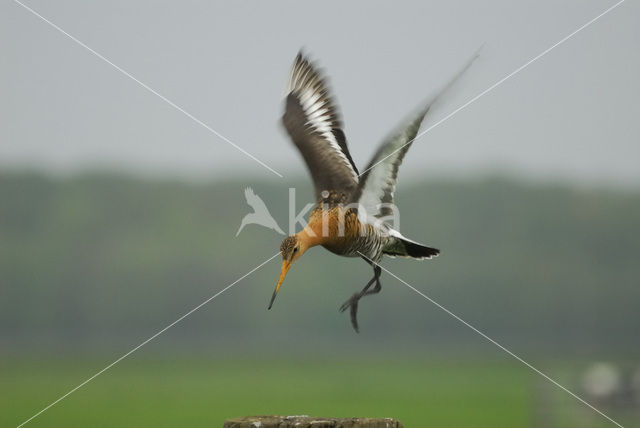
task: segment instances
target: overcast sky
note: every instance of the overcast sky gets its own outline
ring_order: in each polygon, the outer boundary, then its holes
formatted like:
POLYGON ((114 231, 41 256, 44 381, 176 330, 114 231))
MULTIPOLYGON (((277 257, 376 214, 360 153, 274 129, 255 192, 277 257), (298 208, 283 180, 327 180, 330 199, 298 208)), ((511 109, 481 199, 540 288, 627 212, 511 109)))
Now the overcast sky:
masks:
MULTIPOLYGON (((356 164, 365 164, 383 137, 444 82, 484 43, 480 58, 451 93, 434 110, 423 130, 613 5, 616 1, 410 1, 406 2, 192 1, 111 1, 105 2, 21 0, 28 6, 285 176, 304 172, 304 165, 279 124, 284 87, 293 59, 301 46, 326 70, 345 119, 347 136, 356 164)), ((421 138, 413 147, 403 165, 403 174, 470 174, 497 169, 538 179, 555 179, 636 186, 640 181, 640 82, 640 5, 627 1, 421 138)), ((0 4, 1 45, 0 166, 28 166, 63 172, 96 167, 189 177, 204 177, 249 172, 267 177, 275 175, 13 1, 0 4)))

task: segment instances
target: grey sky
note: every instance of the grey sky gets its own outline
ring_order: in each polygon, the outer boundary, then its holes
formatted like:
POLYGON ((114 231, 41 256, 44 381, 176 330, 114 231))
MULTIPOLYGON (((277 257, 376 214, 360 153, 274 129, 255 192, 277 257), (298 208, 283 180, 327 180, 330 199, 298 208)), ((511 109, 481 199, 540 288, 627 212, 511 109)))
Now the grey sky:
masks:
MULTIPOLYGON (((358 165, 365 164, 382 138, 414 108, 444 82, 485 42, 481 56, 459 85, 434 110, 427 127, 615 3, 615 1, 568 1, 326 2, 183 2, 119 1, 101 2, 24 0, 26 4, 285 175, 304 172, 304 166, 279 124, 285 81, 296 52, 303 46, 326 71, 343 113, 352 153, 358 165)), ((497 169, 536 178, 634 185, 640 182, 640 109, 636 100, 640 92, 640 5, 629 0, 606 16, 419 140, 413 147, 403 167, 403 174, 464 174, 497 169)), ((271 173, 10 0, 0 4, 1 118, 0 166, 28 165, 66 172, 95 166, 191 177, 212 176, 245 171, 268 177, 271 173)))

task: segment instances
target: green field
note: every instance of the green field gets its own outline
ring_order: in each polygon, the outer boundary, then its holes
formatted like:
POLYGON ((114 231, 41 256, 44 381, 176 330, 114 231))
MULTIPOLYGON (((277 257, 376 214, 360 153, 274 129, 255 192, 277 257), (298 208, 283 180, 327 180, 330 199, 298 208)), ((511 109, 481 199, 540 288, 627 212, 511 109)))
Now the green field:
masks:
MULTIPOLYGON (((160 427, 188 426, 221 427, 226 418, 260 414, 304 414, 335 417, 395 417, 407 427, 609 427, 614 425, 519 363, 501 359, 478 362, 466 357, 451 359, 432 357, 424 360, 400 358, 376 359, 361 358, 329 359, 290 357, 286 360, 254 357, 243 360, 196 359, 183 357, 131 358, 123 361, 30 422, 27 426, 39 427, 74 426, 109 427, 117 426, 160 427)), ((68 359, 46 360, 2 359, 0 391, 0 426, 16 426, 108 364, 98 359, 68 359)), ((637 426, 639 415, 615 409, 599 407, 626 426, 637 426)), ((562 383, 573 388, 571 371, 575 364, 557 364, 550 373, 562 383)))
MULTIPOLYGON (((32 421, 29 426, 200 426, 219 427, 226 418, 254 414, 304 414, 345 417, 358 416, 399 418, 407 427, 436 426, 458 427, 479 426, 530 426, 531 375, 520 366, 493 363, 477 364, 459 362, 388 360, 357 362, 295 360, 285 361, 252 359, 243 361, 168 359, 134 360, 122 362, 32 421)), ((98 361, 66 362, 3 362, 2 391, 0 395, 0 426, 15 426, 107 364, 98 361)))
MULTIPOLYGON (((369 266, 317 249, 293 268, 273 311, 265 309, 280 270, 277 260, 264 266, 151 343, 32 421, 29 426, 195 426, 220 427, 225 418, 259 414, 396 417, 408 427, 610 427, 612 423, 503 352, 385 272, 382 295, 368 298, 359 311, 361 334, 355 334, 337 307, 372 275, 369 266)), ((0 173, 0 202, 0 230, 0 427, 18 425, 113 361, 131 347, 207 299, 276 252, 282 237, 252 224, 236 238, 237 226, 248 210, 242 190, 251 183, 283 226, 287 218, 287 183, 246 179, 201 184, 96 174, 59 178, 27 173, 0 173)), ((638 216, 640 193, 530 184, 508 179, 415 182, 402 190, 403 227, 417 239, 441 247, 443 255, 428 264, 386 259, 385 267, 581 396, 585 372, 597 362, 610 363, 621 373, 613 395, 589 401, 626 427, 640 426, 640 378, 638 330, 640 311, 638 216)))

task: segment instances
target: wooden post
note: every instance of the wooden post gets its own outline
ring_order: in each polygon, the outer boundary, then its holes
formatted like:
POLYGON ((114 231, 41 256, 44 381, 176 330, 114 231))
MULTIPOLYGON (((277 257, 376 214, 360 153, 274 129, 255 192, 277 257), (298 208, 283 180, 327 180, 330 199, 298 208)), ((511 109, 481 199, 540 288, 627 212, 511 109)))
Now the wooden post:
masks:
POLYGON ((403 425, 397 420, 390 418, 326 418, 303 416, 253 416, 249 417, 229 419, 224 423, 224 428, 403 428, 403 425))

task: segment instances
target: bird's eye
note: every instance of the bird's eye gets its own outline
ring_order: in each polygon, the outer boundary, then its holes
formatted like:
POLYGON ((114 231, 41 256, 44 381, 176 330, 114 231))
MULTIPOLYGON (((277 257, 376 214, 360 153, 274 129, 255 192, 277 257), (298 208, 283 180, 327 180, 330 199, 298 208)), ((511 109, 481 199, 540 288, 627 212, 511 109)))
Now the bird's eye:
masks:
POLYGON ((293 251, 295 254, 298 250, 298 247, 294 247, 293 251))

